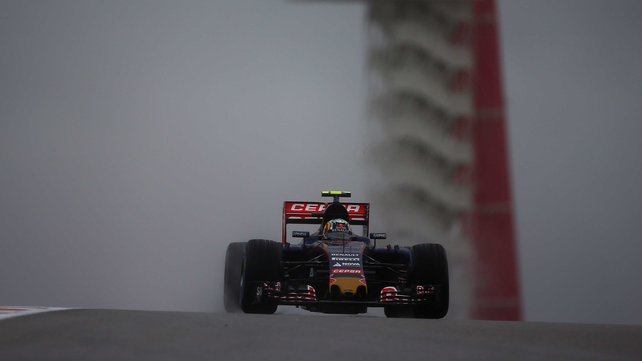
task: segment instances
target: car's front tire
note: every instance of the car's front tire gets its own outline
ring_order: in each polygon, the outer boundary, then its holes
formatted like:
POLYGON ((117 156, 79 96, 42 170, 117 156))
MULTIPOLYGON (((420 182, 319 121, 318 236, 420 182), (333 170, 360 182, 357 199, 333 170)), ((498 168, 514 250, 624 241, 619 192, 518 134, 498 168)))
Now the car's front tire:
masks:
POLYGON ((436 292, 434 299, 426 303, 413 306, 413 313, 416 318, 426 318, 437 319, 445 317, 448 311, 449 305, 449 282, 447 256, 444 247, 439 244, 419 244, 412 247, 413 263, 413 268, 411 271, 411 282, 415 284, 430 284, 438 286, 436 292))
POLYGON ((404 305, 396 305, 392 306, 384 306, 384 313, 386 317, 391 318, 410 318, 414 317, 413 309, 412 306, 404 305))
POLYGON ((261 286, 259 282, 275 282, 280 280, 281 256, 282 249, 280 244, 274 241, 259 239, 254 239, 247 242, 245 246, 245 253, 242 270, 241 287, 241 309, 246 313, 253 313, 270 314, 275 312, 278 305, 275 300, 266 299, 263 295, 258 295, 261 286))

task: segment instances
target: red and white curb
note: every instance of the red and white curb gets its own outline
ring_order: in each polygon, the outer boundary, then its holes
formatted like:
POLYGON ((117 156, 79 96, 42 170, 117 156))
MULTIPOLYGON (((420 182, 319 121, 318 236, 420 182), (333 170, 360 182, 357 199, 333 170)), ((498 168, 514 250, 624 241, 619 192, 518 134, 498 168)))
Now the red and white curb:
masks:
POLYGON ((67 308, 50 307, 16 306, 0 306, 0 320, 10 318, 23 316, 35 314, 39 313, 55 311, 69 309, 67 308))

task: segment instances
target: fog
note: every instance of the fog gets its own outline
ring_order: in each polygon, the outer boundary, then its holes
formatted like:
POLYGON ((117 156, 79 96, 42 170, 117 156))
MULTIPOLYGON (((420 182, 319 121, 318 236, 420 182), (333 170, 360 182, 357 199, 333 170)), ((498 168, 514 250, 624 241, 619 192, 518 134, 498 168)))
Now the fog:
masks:
POLYGON ((500 2, 504 65, 513 169, 520 262, 525 316, 528 320, 642 324, 642 264, 639 259, 642 254, 642 142, 639 138, 642 131, 642 48, 639 37, 642 33, 642 2, 631 0, 606 1, 596 0, 560 1, 506 0, 500 2))
POLYGON ((279 1, 128 2, 70 1, 43 2, 3 1, 0 10, 0 105, 2 120, 0 124, 0 304, 211 311, 220 307, 223 257, 227 243, 255 238, 279 239, 282 202, 287 199, 318 199, 323 188, 352 189, 357 200, 363 200, 362 113, 366 90, 364 60, 366 41, 361 30, 363 11, 362 6, 305 6, 279 1))
MULTIPOLYGON (((224 250, 228 242, 279 237, 283 200, 317 200, 322 189, 335 188, 353 191, 354 201, 367 201, 365 101, 367 97, 365 9, 359 2, 217 1, 0 1, 0 304, 200 311, 220 310, 224 250)), ((640 266, 642 223, 642 180, 640 122, 642 10, 638 1, 550 1, 500 0, 503 50, 525 315, 528 320, 642 324, 640 266)))

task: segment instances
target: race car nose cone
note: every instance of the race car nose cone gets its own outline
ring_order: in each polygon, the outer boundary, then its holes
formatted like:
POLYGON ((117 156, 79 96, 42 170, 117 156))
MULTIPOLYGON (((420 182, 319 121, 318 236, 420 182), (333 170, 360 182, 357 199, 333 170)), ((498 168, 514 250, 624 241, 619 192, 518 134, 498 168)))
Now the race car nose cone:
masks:
POLYGON ((360 298, 364 298, 367 294, 367 286, 363 284, 360 277, 336 277, 330 288, 330 294, 332 298, 353 298, 356 294, 360 298))

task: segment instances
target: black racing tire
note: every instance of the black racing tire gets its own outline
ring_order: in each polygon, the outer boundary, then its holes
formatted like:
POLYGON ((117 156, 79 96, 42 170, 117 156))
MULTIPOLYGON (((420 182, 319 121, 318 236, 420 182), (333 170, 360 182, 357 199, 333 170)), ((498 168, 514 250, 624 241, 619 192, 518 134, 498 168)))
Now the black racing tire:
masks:
POLYGON ((448 311, 449 305, 449 282, 447 256, 444 247, 439 244, 419 244, 412 247, 413 263, 413 268, 411 272, 411 282, 415 284, 431 284, 438 285, 436 294, 433 301, 423 304, 413 306, 414 317, 421 318, 439 319, 445 317, 448 311))
POLYGON ((245 255, 243 264, 242 275, 241 309, 246 313, 250 313, 271 314, 275 312, 278 306, 277 301, 257 298, 257 282, 275 282, 280 280, 281 264, 281 253, 282 249, 280 244, 274 241, 259 239, 254 239, 247 242, 245 246, 245 255))
POLYGON ((400 305, 394 306, 384 306, 384 313, 386 317, 391 318, 414 318, 414 311, 412 306, 400 305))
POLYGON ((243 262, 245 250, 246 242, 233 242, 228 245, 226 253, 225 262, 224 287, 224 307, 226 311, 231 313, 236 312, 241 312, 241 281, 243 262))

